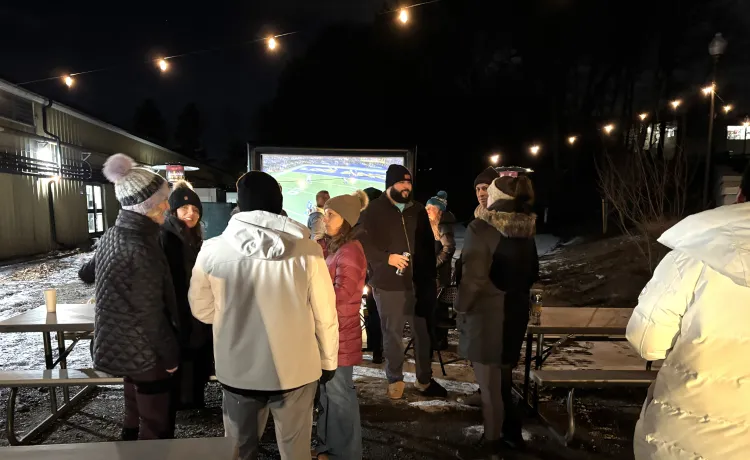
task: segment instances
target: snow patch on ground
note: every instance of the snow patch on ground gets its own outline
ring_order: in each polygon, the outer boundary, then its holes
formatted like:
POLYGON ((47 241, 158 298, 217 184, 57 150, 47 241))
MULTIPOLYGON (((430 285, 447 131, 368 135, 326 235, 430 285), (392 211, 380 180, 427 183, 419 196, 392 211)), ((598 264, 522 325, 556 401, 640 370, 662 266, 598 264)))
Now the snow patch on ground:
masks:
MULTIPOLYGON (((434 379, 439 383, 448 391, 451 392, 467 394, 474 394, 478 389, 478 385, 474 383, 438 379, 434 379)), ((381 369, 358 366, 354 366, 354 379, 356 380, 367 377, 386 380, 385 371, 381 369)), ((408 383, 412 383, 416 381, 415 374, 410 372, 404 372, 404 381, 408 383)))
MULTIPOLYGON (((484 429, 483 425, 475 425, 473 426, 466 427, 463 429, 463 433, 466 438, 474 439, 478 440, 482 437, 484 433, 484 429)), ((532 440, 533 436, 530 432, 525 429, 522 429, 522 437, 524 441, 528 442, 532 440)))
POLYGON ((451 400, 428 400, 424 401, 417 401, 409 403, 409 406, 415 407, 425 411, 426 412, 444 412, 454 410, 477 410, 479 409, 451 400))

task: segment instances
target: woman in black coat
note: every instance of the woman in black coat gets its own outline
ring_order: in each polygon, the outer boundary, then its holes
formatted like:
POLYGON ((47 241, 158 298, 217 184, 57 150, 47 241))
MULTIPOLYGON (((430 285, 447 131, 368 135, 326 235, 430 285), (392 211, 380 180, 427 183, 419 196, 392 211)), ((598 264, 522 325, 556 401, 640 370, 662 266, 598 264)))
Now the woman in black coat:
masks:
POLYGON ((162 227, 161 241, 169 266, 174 284, 177 302, 178 334, 181 350, 181 361, 175 391, 175 409, 179 410, 204 407, 204 387, 213 372, 212 326, 200 322, 193 317, 188 300, 188 292, 192 270, 202 243, 202 233, 200 223, 203 209, 200 199, 188 182, 178 181, 174 185, 169 198, 170 212, 162 227))
POLYGON ((514 448, 522 444, 521 421, 511 396, 512 370, 517 364, 529 316, 529 298, 531 286, 538 280, 539 265, 534 237, 536 216, 532 213, 533 191, 529 177, 506 177, 495 179, 489 188, 488 209, 477 208, 475 220, 468 226, 462 254, 463 274, 455 309, 459 313, 460 349, 462 356, 471 361, 480 387, 486 439, 493 450, 492 455, 498 455, 502 441, 514 448))

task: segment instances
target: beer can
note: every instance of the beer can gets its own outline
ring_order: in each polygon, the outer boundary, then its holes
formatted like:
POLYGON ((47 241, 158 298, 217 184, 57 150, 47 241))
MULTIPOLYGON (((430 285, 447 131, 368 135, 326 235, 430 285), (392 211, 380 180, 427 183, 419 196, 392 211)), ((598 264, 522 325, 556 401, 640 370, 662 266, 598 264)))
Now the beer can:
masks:
MULTIPOLYGON (((397 268, 396 274, 399 276, 404 276, 404 270, 398 269, 397 268)), ((410 253, 406 252, 402 253, 403 257, 407 258, 407 260, 410 260, 410 253)))

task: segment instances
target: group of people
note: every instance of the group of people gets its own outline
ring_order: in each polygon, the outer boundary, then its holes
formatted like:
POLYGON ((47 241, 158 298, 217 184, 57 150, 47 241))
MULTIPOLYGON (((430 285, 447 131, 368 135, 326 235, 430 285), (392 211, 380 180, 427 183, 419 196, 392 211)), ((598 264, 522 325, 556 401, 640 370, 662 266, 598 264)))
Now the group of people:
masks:
MULTIPOLYGON (((125 411, 122 440, 170 438, 174 435, 176 410, 202 406, 205 383, 214 372, 223 389, 223 416, 226 433, 235 439, 240 459, 255 459, 269 413, 273 414, 281 458, 296 460, 326 454, 329 458, 362 459, 361 428, 353 372, 362 359, 360 313, 363 291, 371 292, 367 329, 374 360, 385 359, 388 398, 399 399, 405 394, 403 329, 408 322, 414 342, 416 370, 415 390, 426 397, 447 397, 447 390, 432 378, 432 351, 448 339, 435 334, 435 324, 449 315, 436 309, 438 294, 452 283, 452 260, 456 247, 453 232, 454 216, 447 209, 447 194, 440 192, 424 206, 413 199, 412 172, 399 164, 388 167, 384 193, 373 189, 333 197, 322 191, 307 226, 284 216, 281 187, 271 175, 253 170, 237 180, 238 208, 221 236, 203 242, 200 227, 202 204, 188 183, 178 183, 171 189, 161 176, 136 165, 132 159, 119 153, 106 160, 103 170, 122 208, 114 226, 100 238, 94 258, 80 270, 81 278, 96 285, 96 328, 92 354, 95 368, 125 378, 125 411), (314 404, 322 408, 317 424, 318 445, 310 452, 314 404)), ((492 168, 479 175, 474 185, 479 203, 468 229, 457 275, 461 280, 456 303, 462 355, 473 363, 479 386, 485 426, 485 443, 492 458, 499 458, 501 445, 522 442, 510 392, 510 372, 517 362, 528 313, 528 293, 539 272, 534 239, 533 189, 526 177, 499 177, 492 168)))

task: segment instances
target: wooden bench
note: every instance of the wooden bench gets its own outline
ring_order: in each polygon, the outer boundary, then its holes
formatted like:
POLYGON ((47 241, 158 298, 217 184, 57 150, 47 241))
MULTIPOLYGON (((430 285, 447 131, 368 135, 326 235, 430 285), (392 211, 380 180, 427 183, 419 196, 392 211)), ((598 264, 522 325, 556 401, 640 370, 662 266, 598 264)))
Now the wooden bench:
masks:
POLYGON ((568 419, 568 427, 565 435, 560 435, 550 426, 550 430, 563 445, 567 445, 572 439, 575 433, 575 424, 573 400, 575 388, 639 387, 647 387, 656 379, 657 371, 645 370, 532 370, 530 377, 534 385, 533 398, 533 409, 538 415, 539 387, 569 388, 566 404, 568 419))
MULTIPOLYGON (((46 429, 67 412, 96 386, 105 385, 120 385, 124 383, 124 378, 114 376, 92 369, 51 369, 47 370, 20 370, 0 371, 0 388, 11 388, 8 398, 6 416, 6 432, 9 443, 14 446, 25 444, 30 438, 46 429), (16 400, 19 388, 53 388, 57 387, 66 388, 73 386, 82 386, 87 387, 58 408, 56 404, 52 404, 51 413, 48 417, 23 436, 18 437, 15 432, 15 414, 16 400)), ((216 376, 211 376, 210 381, 216 381, 216 376)))

